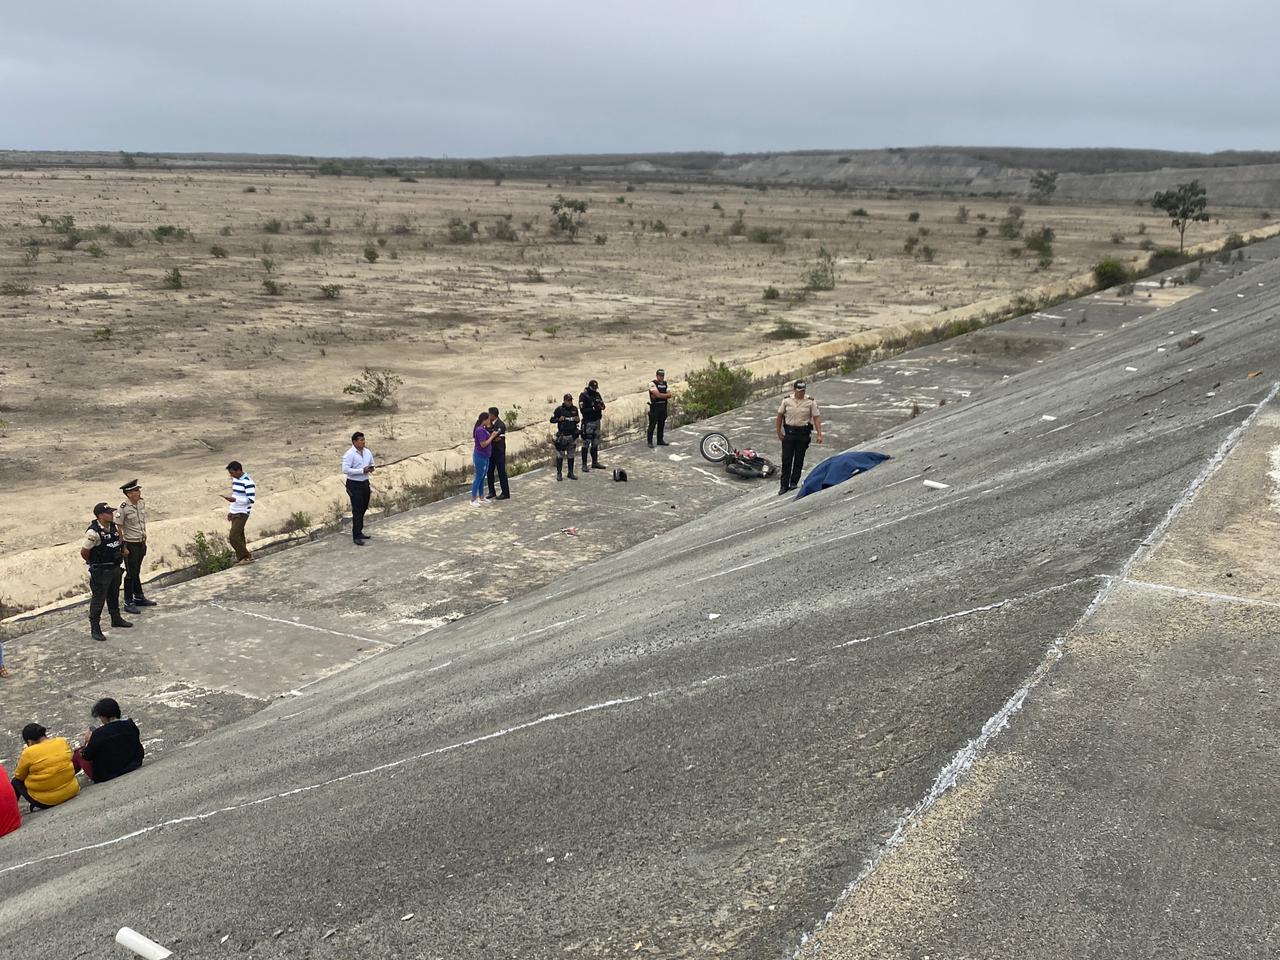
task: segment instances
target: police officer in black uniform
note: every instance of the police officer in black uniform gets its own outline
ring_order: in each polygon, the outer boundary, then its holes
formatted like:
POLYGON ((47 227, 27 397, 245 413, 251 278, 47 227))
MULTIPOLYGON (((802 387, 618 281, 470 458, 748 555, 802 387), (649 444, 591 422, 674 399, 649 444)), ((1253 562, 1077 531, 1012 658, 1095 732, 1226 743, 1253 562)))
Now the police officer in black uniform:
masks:
POLYGON ((563 403, 555 409, 550 419, 557 427, 554 443, 556 452, 556 461, 557 481, 563 481, 563 463, 567 458, 569 479, 577 480, 574 472, 576 459, 576 439, 579 433, 580 414, 578 408, 574 406, 572 393, 564 393, 563 403))
POLYGON ((122 578, 123 544, 122 534, 114 521, 114 508, 101 501, 93 507, 95 519, 88 527, 80 552, 88 566, 91 590, 89 617, 92 639, 104 642, 107 638, 101 630, 100 619, 104 603, 109 610, 111 627, 128 628, 134 625, 121 617, 119 597, 122 578))
POLYGON ((671 395, 663 369, 658 369, 654 378, 649 385, 649 411, 647 435, 648 445, 651 449, 654 445, 655 429, 658 445, 669 445, 664 439, 665 422, 668 415, 668 402, 671 395))
POLYGON ((605 466, 599 462, 598 456, 602 422, 602 415, 606 406, 602 396, 598 389, 598 382, 593 378, 579 396, 578 402, 582 418, 582 467, 584 472, 594 469, 601 469, 605 466), (588 467, 588 453, 590 453, 591 465, 588 467))

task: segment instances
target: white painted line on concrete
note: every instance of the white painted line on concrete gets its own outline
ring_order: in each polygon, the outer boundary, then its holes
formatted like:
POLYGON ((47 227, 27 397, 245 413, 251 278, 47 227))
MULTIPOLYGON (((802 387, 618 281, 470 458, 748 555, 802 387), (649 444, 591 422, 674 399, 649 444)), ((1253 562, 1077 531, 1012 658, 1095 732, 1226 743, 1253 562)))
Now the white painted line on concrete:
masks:
POLYGON ((193 815, 173 818, 135 830, 111 839, 48 855, 0 869, 0 875, 79 854, 118 845, 167 827, 205 821, 214 817, 314 791, 326 787, 470 747, 546 724, 594 712, 632 704, 659 695, 658 693, 612 699, 561 712, 547 714, 529 721, 382 764, 274 794, 193 815))
POLYGON ((1038 435, 1034 438, 1041 438, 1060 431, 1065 430, 1092 419, 1096 417, 1101 416, 1104 411, 1100 411, 1076 421, 1056 427, 1044 433, 1038 435))
POLYGON ((562 620, 534 630, 510 636, 506 640, 501 642, 509 643, 530 638, 558 628, 581 620, 587 617, 588 613, 584 613, 562 620))
POLYGON ((1202 591, 1131 579, 1127 579, 1125 585, 1140 589, 1164 592, 1181 596, 1216 601, 1280 609, 1280 602, 1266 600, 1210 591, 1202 591))
POLYGON ((1218 414, 1214 415, 1208 419, 1215 419, 1229 415, 1243 409, 1257 408, 1259 404, 1253 403, 1248 404, 1243 404, 1218 414))
POLYGON ((716 573, 693 580, 691 583, 700 583, 759 565, 778 558, 774 556, 765 556, 746 564, 720 571, 716 573))
POLYGON ((901 633, 913 631, 937 624, 1015 605, 1088 582, 1097 577, 1085 577, 1044 588, 1016 597, 1004 599, 964 610, 953 612, 895 629, 881 634, 853 639, 837 645, 834 649, 840 649, 890 637, 901 633))
POLYGON ((914 512, 864 528, 820 541, 823 545, 858 536, 912 519, 929 514, 938 510, 947 508, 972 498, 968 495, 947 500, 946 502, 924 510, 914 512))
POLYGON ((951 761, 941 769, 928 793, 909 811, 899 819, 892 834, 868 860, 853 881, 841 891, 831 909, 811 932, 803 934, 793 956, 800 959, 813 939, 832 919, 836 911, 879 866, 892 851, 903 844, 912 825, 930 810, 947 791, 954 787, 973 765, 986 747, 1007 725, 1012 715, 1020 709, 1027 697, 1062 656, 1065 640, 1092 617, 1154 543, 1160 539, 1173 521, 1224 461, 1239 439, 1269 402, 1280 392, 1278 380, 1252 414, 1228 434, 1197 476, 1190 482, 1163 518, 1124 563, 1118 576, 1104 578, 1104 583, 1084 612, 1064 637, 1057 638, 1028 678, 983 726, 978 735, 958 751, 951 761))
POLYGON ((691 469, 705 476, 717 485, 727 485, 726 481, 722 478, 703 468, 695 466, 691 469))
POLYGON ((233 607, 214 601, 208 601, 210 605, 225 611, 280 624, 333 635, 390 648, 395 648, 396 644, 376 639, 329 629, 300 622, 266 615, 233 607))

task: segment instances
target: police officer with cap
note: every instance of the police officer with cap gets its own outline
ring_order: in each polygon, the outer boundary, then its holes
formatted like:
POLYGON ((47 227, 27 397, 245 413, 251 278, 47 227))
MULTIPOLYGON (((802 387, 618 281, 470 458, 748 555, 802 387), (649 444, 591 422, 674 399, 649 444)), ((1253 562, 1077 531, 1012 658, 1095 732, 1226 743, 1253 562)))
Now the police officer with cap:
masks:
POLYGON ((648 387, 649 399, 649 410, 647 436, 648 445, 651 449, 655 445, 654 438, 656 429, 657 445, 669 445, 664 438, 665 423, 668 415, 668 402, 672 395, 665 377, 665 371, 659 368, 648 387))
POLYGON ((585 473, 593 468, 598 470, 604 467, 598 458, 603 413, 606 407, 602 394, 598 391, 598 381, 592 378, 579 396, 579 407, 582 418, 582 468, 585 473), (588 467, 588 455, 592 462, 588 467))
POLYGON ((563 481, 563 465, 566 458, 568 465, 568 476, 570 480, 576 480, 575 470, 576 452, 576 439, 579 433, 580 411, 574 406, 572 393, 564 393, 562 404, 556 408, 550 418, 550 422, 556 425, 556 433, 553 439, 556 453, 556 465, 557 481, 563 481))
POLYGON ((821 445, 824 439, 821 418, 816 400, 806 394, 807 386, 805 380, 796 380, 793 385, 794 393, 783 400, 776 417, 776 433, 782 444, 782 461, 779 496, 798 487, 811 437, 816 428, 816 442, 821 445))
POLYGON ((108 638, 101 631, 100 620, 104 602, 109 612, 111 627, 128 628, 134 625, 121 616, 119 598, 122 577, 123 543, 121 532, 114 521, 115 510, 103 501, 93 507, 94 519, 88 527, 79 553, 88 565, 91 590, 89 613, 92 640, 104 641, 108 638))
POLYGON ((140 576, 147 549, 146 514, 142 490, 136 478, 120 487, 126 498, 117 511, 117 519, 124 542, 124 610, 130 614, 139 613, 139 607, 156 606, 156 602, 144 597, 140 576))

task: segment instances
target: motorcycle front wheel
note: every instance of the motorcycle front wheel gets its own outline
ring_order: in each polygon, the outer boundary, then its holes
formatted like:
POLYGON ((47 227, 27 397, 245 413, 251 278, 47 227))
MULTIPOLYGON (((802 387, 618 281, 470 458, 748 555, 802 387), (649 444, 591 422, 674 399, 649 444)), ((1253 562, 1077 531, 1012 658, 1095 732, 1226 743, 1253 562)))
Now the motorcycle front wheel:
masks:
POLYGON ((726 460, 732 452, 732 448, 726 435, 719 432, 710 432, 702 436, 699 445, 700 454, 709 462, 720 463, 726 460))

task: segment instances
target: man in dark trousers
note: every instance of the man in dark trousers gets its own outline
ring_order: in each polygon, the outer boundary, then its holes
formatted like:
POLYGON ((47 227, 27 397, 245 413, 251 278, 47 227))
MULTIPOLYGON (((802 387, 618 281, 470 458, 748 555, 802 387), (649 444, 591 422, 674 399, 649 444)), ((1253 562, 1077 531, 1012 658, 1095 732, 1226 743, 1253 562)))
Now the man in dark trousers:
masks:
POLYGON ((658 369, 654 378, 649 385, 649 412, 647 436, 649 448, 655 447, 655 429, 658 445, 669 445, 664 439, 664 430, 668 412, 668 402, 672 396, 665 378, 665 370, 658 369))
POLYGON ((116 516, 124 541, 125 574, 124 579, 124 608, 127 613, 138 613, 140 607, 157 606, 156 602, 144 597, 141 581, 141 572, 147 551, 146 506, 138 480, 134 479, 121 487, 126 499, 122 502, 116 516))
POLYGON ((96 702, 90 713, 100 726, 86 731, 83 737, 83 746, 73 754, 73 761, 86 776, 95 783, 105 782, 140 768, 145 754, 138 728, 132 719, 122 719, 119 704, 114 698, 106 697, 96 702))
POLYGON ((489 499, 503 500, 510 499, 509 486, 505 457, 505 447, 507 426, 500 416, 500 409, 494 406, 489 408, 490 417, 489 428, 491 435, 489 466, 487 476, 489 499), (497 496, 495 488, 495 478, 502 493, 497 496))
POLYGON ((553 440, 556 452, 556 461, 557 481, 563 481, 563 465, 566 458, 568 463, 568 477, 572 480, 578 479, 574 473, 576 458, 576 439, 579 432, 580 412, 574 405, 572 393, 564 393, 563 402, 551 415, 550 422, 556 425, 556 433, 553 440))
POLYGON ((371 483, 370 476, 375 470, 373 453, 366 448, 366 438, 362 432, 358 431, 352 434, 352 445, 344 455, 342 461, 342 468, 345 478, 345 484, 352 507, 352 529, 353 543, 357 546, 363 546, 369 538, 364 532, 364 518, 371 500, 371 483))
POLYGON ((588 472, 591 468, 602 469, 604 465, 599 462, 598 456, 603 414, 606 406, 602 396, 598 389, 598 382, 593 378, 579 396, 579 407, 582 418, 582 467, 584 472, 588 472), (592 462, 588 467, 588 453, 592 462))
POLYGON ((798 487, 811 434, 816 430, 816 442, 823 444, 823 435, 821 419, 816 401, 806 393, 807 385, 805 381, 799 380, 794 383, 794 393, 783 400, 778 412, 775 425, 778 438, 782 443, 782 461, 779 496, 798 487))
POLYGON ((114 521, 114 509, 104 502, 93 506, 94 519, 88 527, 79 553, 88 565, 91 593, 89 612, 92 639, 103 642, 107 639, 99 625, 104 603, 109 611, 111 627, 132 628, 132 623, 123 619, 120 610, 120 590, 122 579, 123 541, 121 532, 114 521))

